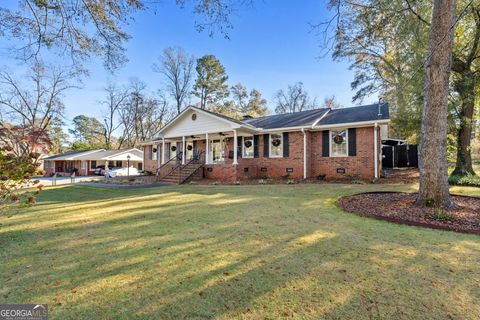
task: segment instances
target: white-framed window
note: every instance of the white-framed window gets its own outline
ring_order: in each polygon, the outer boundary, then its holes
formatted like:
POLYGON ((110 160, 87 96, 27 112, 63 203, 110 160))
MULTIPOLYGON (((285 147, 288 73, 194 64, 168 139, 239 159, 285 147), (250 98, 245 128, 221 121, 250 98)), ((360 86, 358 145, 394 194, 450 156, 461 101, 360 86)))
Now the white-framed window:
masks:
POLYGON ((242 137, 242 157, 245 158, 253 158, 254 156, 254 140, 253 136, 246 136, 242 137))
POLYGON ((330 133, 330 156, 333 157, 344 157, 348 156, 348 138, 347 129, 343 129, 341 130, 331 130, 330 133))
POLYGON ((153 145, 151 148, 151 160, 157 160, 158 151, 157 146, 153 145))
POLYGON ((97 165, 97 161, 95 160, 91 160, 90 163, 90 169, 92 170, 96 169, 97 165))
POLYGON ((84 170, 87 168, 87 164, 85 160, 84 162, 82 159, 81 164, 81 169, 84 170))
POLYGON ((45 161, 44 163, 44 167, 45 169, 50 168, 51 168, 50 164, 52 163, 49 161, 45 161))
POLYGON ((283 157, 283 134, 281 133, 274 133, 276 134, 271 133, 269 141, 270 147, 269 153, 270 157, 274 158, 279 157, 283 157))

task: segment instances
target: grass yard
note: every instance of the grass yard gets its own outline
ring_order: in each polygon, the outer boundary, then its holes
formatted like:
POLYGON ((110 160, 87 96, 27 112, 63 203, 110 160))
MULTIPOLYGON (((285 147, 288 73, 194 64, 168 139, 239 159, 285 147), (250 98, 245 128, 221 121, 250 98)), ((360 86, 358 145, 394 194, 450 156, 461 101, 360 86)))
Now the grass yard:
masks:
MULTIPOLYGON (((270 319, 287 318, 314 319, 480 319, 480 236, 404 226, 364 218, 343 212, 334 205, 337 197, 363 191, 388 190, 414 191, 415 185, 317 185, 231 186, 188 186, 127 190, 114 190, 79 186, 51 188, 40 194, 36 207, 0 216, 0 301, 7 303, 49 303, 50 319, 270 319)), ((479 196, 479 189, 455 187, 454 192, 479 196)))

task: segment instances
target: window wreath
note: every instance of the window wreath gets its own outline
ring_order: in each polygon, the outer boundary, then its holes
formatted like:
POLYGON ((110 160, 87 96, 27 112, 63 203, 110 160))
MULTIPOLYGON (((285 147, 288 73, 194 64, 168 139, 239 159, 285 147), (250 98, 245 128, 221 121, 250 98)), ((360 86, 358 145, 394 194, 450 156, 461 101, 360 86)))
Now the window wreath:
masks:
POLYGON ((343 136, 339 134, 338 134, 334 136, 333 139, 336 144, 342 144, 344 141, 345 140, 343 136))
POLYGON ((176 151, 177 147, 176 149, 176 146, 171 146, 171 151, 174 151, 172 152, 176 151))
POLYGON ((192 145, 187 145, 187 150, 190 151, 194 148, 193 147, 192 145))
POLYGON ((250 140, 245 140, 244 142, 244 146, 247 148, 251 147, 252 145, 252 141, 250 140))
POLYGON ((272 144, 275 148, 276 147, 280 146, 281 142, 281 139, 279 138, 275 138, 273 139, 272 140, 272 144))

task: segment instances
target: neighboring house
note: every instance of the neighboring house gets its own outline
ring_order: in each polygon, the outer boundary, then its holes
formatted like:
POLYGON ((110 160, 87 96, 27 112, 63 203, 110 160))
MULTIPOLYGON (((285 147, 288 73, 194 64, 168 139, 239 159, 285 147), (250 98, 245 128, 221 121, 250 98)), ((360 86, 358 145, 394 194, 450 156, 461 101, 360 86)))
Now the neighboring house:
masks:
POLYGON ((60 176, 68 176, 75 172, 77 176, 84 176, 93 175, 95 169, 99 166, 127 167, 128 166, 136 168, 139 170, 143 170, 143 152, 135 147, 130 149, 114 150, 107 150, 103 149, 74 151, 65 153, 44 158, 44 169, 47 175, 51 175, 55 173, 60 176))
MULTIPOLYGON (((383 103, 347 108, 331 109, 325 108, 256 118, 246 117, 241 121, 194 107, 189 107, 161 129, 157 136, 144 143, 144 165, 146 171, 156 172, 168 181, 168 175, 182 176, 181 183, 188 174, 180 175, 179 171, 187 169, 190 162, 194 163, 198 169, 203 168, 203 176, 210 179, 229 181, 234 181, 251 178, 287 178, 300 179, 317 178, 334 179, 350 177, 365 179, 378 178, 381 170, 381 132, 386 136, 389 120, 389 111, 388 104, 383 103)), ((194 168, 188 172, 198 170, 194 168)))

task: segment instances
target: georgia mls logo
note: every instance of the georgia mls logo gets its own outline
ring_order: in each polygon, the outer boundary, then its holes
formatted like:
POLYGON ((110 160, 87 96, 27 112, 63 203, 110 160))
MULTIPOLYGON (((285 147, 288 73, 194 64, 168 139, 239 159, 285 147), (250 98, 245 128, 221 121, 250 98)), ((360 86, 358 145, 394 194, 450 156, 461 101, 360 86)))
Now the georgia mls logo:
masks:
POLYGON ((0 304, 0 320, 48 320, 48 305, 44 304, 0 304))

